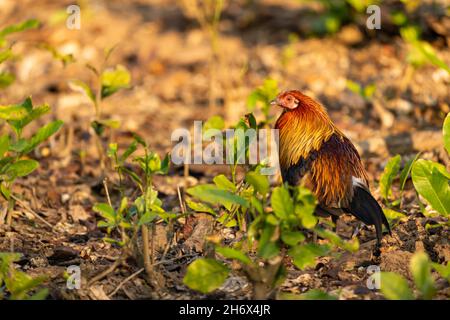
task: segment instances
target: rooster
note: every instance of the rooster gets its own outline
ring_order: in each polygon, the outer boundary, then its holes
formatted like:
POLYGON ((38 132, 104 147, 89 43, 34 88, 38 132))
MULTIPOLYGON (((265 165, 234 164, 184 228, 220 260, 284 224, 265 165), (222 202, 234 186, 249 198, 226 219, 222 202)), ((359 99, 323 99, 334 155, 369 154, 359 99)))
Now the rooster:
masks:
POLYGON ((350 213, 365 224, 375 226, 377 239, 375 252, 379 252, 382 236, 382 224, 391 233, 389 224, 380 206, 370 193, 368 177, 357 151, 352 143, 335 125, 331 120, 324 107, 309 97, 296 90, 281 92, 271 104, 281 107, 283 111, 276 123, 275 128, 279 130, 279 158, 283 182, 295 186, 301 183, 312 191, 318 199, 318 205, 315 212, 317 216, 330 216, 335 224, 339 216, 344 213, 350 213))

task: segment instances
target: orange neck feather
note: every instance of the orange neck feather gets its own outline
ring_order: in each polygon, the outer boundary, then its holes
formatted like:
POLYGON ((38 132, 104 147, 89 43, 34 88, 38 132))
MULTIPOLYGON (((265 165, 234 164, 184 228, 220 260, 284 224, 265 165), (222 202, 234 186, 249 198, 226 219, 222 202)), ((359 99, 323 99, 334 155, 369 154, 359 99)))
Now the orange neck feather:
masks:
POLYGON ((277 121, 275 128, 279 129, 280 144, 279 149, 281 167, 286 168, 297 163, 302 158, 306 159, 312 151, 319 150, 323 143, 329 139, 334 133, 341 134, 339 130, 334 125, 328 115, 324 107, 305 95, 299 93, 295 96, 301 101, 296 109, 288 111, 284 111, 277 121))

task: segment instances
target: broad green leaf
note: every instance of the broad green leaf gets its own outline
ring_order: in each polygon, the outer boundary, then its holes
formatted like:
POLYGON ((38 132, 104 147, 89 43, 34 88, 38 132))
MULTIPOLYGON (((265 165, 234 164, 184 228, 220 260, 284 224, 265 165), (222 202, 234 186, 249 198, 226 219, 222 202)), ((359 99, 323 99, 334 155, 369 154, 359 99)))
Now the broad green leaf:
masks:
POLYGON ((0 38, 1 38, 13 33, 25 31, 25 30, 38 28, 40 24, 38 20, 32 19, 31 19, 21 23, 8 26, 0 31, 0 38))
POLYGON ((135 141, 133 141, 124 152, 120 157, 120 161, 122 162, 126 161, 129 157, 131 155, 137 150, 137 142, 135 141))
POLYGON ((15 77, 14 74, 7 72, 0 72, 0 89, 3 89, 9 86, 15 81, 15 77))
POLYGON ((185 200, 186 204, 193 210, 197 212, 200 212, 209 213, 215 216, 216 214, 216 213, 211 207, 204 203, 199 202, 195 202, 191 200, 187 199, 185 200))
POLYGON ((32 136, 27 147, 27 148, 22 152, 27 153, 33 150, 41 143, 57 132, 62 126, 64 121, 58 120, 55 121, 51 122, 44 126, 39 129, 36 133, 36 134, 32 136))
POLYGON ((304 241, 305 239, 305 237, 303 233, 299 231, 283 231, 281 234, 281 240, 286 244, 290 246, 295 246, 304 241))
POLYGON ((272 209, 277 217, 281 219, 287 219, 289 215, 293 213, 294 209, 294 205, 291 197, 288 190, 283 187, 276 187, 273 192, 271 198, 272 209))
POLYGON ((446 116, 443 127, 443 132, 444 146, 448 154, 450 155, 450 113, 446 116))
POLYGON ((21 132, 24 127, 34 120, 49 112, 50 111, 50 107, 46 104, 39 106, 29 110, 27 115, 19 120, 9 120, 8 122, 14 129, 17 135, 21 136, 20 135, 21 132))
POLYGON ((445 279, 450 282, 450 262, 447 262, 447 266, 432 262, 431 264, 433 269, 434 269, 445 279))
POLYGON ((216 252, 223 256, 224 257, 230 259, 234 259, 239 261, 249 266, 252 262, 248 256, 241 251, 228 247, 224 247, 216 246, 216 252))
POLYGON ((0 106, 0 118, 6 120, 20 120, 27 116, 32 109, 33 108, 31 100, 32 99, 28 97, 22 104, 16 105, 0 106))
POLYGON ((192 289, 204 293, 208 293, 213 291, 220 287, 224 282, 228 276, 229 270, 225 265, 215 260, 211 259, 203 258, 199 258, 193 262, 188 266, 186 274, 183 280, 183 283, 192 289))
POLYGON ((363 95, 363 91, 361 85, 351 80, 347 80, 346 83, 347 88, 354 93, 362 96, 363 95))
POLYGON ((150 211, 151 212, 147 212, 143 215, 141 217, 138 222, 138 226, 139 226, 152 223, 158 216, 158 214, 159 213, 150 211))
POLYGON ((269 191, 270 186, 269 181, 267 176, 259 174, 259 173, 252 171, 247 173, 245 178, 246 182, 253 186, 256 191, 262 195, 266 195, 269 191))
POLYGON ((330 240, 331 243, 339 247, 351 252, 355 252, 358 251, 359 247, 359 242, 357 238, 351 239, 346 241, 341 238, 338 234, 329 230, 320 228, 319 227, 315 229, 315 231, 318 236, 322 237, 322 238, 330 240))
POLYGON ((442 215, 447 216, 450 214, 450 187, 449 185, 450 173, 448 173, 443 165, 430 161, 420 159, 415 162, 412 169, 412 173, 411 173, 414 186, 418 193, 429 202, 432 207, 442 215))
POLYGON ((93 208, 91 209, 95 212, 99 213, 102 217, 111 222, 114 222, 116 219, 116 214, 113 208, 109 205, 105 203, 97 203, 99 204, 95 204, 93 208))
POLYGON ((275 233, 276 227, 272 225, 266 221, 262 230, 261 237, 260 235, 258 246, 258 256, 264 259, 271 259, 280 254, 280 248, 277 242, 275 233), (275 239, 274 237, 275 234, 275 239))
POLYGON ((384 207, 383 211, 390 225, 392 225, 394 221, 406 219, 407 217, 406 215, 402 213, 391 209, 385 208, 384 207))
POLYGON ((194 197, 198 198, 199 200, 207 202, 214 205, 223 205, 230 210, 232 205, 235 204, 248 208, 249 204, 247 200, 226 190, 220 189, 214 185, 207 184, 205 185, 200 185, 187 189, 187 193, 194 197))
POLYGON ((381 282, 381 286, 380 290, 387 299, 392 300, 413 300, 414 298, 413 294, 409 288, 407 280, 400 275, 392 272, 380 272, 381 282))
POLYGON ((214 177, 213 180, 213 181, 217 187, 221 189, 231 191, 229 192, 234 192, 236 191, 236 187, 225 175, 221 174, 219 175, 214 177))
POLYGON ((392 193, 391 187, 392 187, 393 180, 394 180, 400 168, 401 156, 399 155, 395 155, 397 156, 391 158, 388 162, 385 167, 382 175, 380 179, 380 192, 383 198, 384 198, 387 202, 392 193))
POLYGON ((301 270, 305 269, 305 268, 314 266, 317 257, 325 255, 329 252, 329 245, 307 244, 303 244, 305 245, 300 245, 293 247, 289 250, 288 254, 292 257, 294 265, 301 270))
POLYGON ((404 189, 404 187, 409 176, 413 165, 420 155, 420 152, 416 154, 416 155, 414 158, 409 160, 405 165, 403 169, 400 174, 400 190, 403 191, 404 189))
POLYGON ((302 226, 308 229, 313 228, 317 223, 318 219, 314 214, 317 202, 315 197, 312 192, 308 189, 303 187, 298 187, 296 190, 296 198, 297 202, 295 206, 295 213, 300 219, 302 226))
POLYGON ((18 160, 18 161, 12 164, 8 168, 6 172, 7 175, 12 179, 14 179, 18 177, 22 177, 28 175, 39 167, 39 162, 38 162, 34 160, 18 160))
POLYGON ((413 276, 416 287, 420 290, 422 298, 427 300, 432 299, 436 291, 431 273, 431 266, 429 258, 426 253, 422 252, 416 252, 412 258, 410 264, 410 269, 413 276))
POLYGON ((118 129, 119 128, 121 123, 120 120, 111 119, 107 119, 105 120, 99 120, 98 122, 102 125, 106 127, 114 129, 118 129))
POLYGON ((89 86, 89 85, 84 82, 80 80, 71 80, 73 81, 69 81, 69 87, 74 91, 80 92, 84 94, 95 104, 96 104, 96 99, 95 95, 93 91, 89 86))
POLYGON ((6 152, 7 151, 8 151, 10 143, 10 137, 6 134, 1 136, 0 137, 0 158, 3 158, 6 152))
POLYGON ((101 91, 101 95, 102 99, 110 96, 115 93, 120 89, 129 88, 130 84, 131 76, 128 70, 123 66, 119 65, 114 69, 109 69, 104 71, 101 76, 101 84, 102 86, 101 91))

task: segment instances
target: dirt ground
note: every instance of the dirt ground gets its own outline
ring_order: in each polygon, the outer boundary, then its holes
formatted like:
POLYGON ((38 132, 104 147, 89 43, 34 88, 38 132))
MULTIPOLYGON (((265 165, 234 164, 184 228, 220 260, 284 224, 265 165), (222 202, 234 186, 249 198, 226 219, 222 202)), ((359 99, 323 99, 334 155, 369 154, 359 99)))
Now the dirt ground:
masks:
MULTIPOLYGON (((171 132, 177 128, 192 128, 194 120, 204 120, 216 113, 221 114, 228 124, 232 124, 245 114, 247 96, 268 77, 278 80, 281 89, 299 89, 322 102, 339 128, 357 145, 370 176, 372 193, 379 199, 378 181, 388 158, 398 153, 408 160, 421 150, 423 158, 439 161, 450 168, 450 160, 442 146, 441 129, 443 118, 450 110, 450 74, 431 65, 418 68, 409 80, 405 77, 408 66, 406 45, 392 26, 371 32, 354 24, 345 25, 335 36, 310 37, 303 31, 309 20, 302 14, 305 4, 292 0, 262 0, 244 7, 245 1, 233 1, 225 10, 220 26, 220 51, 215 88, 218 108, 214 110, 208 107, 210 43, 193 18, 188 18, 173 0, 82 1, 82 24, 80 30, 70 30, 54 17, 69 5, 70 1, 3 0, 0 4, 0 27, 35 17, 44 23, 41 29, 24 33, 13 49, 22 55, 13 65, 17 80, 10 88, 0 91, 0 105, 18 103, 31 94, 35 104, 48 103, 54 110, 48 117, 65 121, 63 131, 34 154, 42 166, 30 176, 17 182, 13 190, 24 200, 16 204, 13 226, 0 225, 0 251, 15 251, 24 254, 18 265, 31 275, 46 274, 51 299, 192 299, 205 297, 187 288, 182 282, 187 265, 202 253, 195 249, 196 233, 183 234, 182 221, 176 227, 179 236, 157 268, 164 282, 157 290, 147 283, 143 274, 135 276, 110 295, 125 279, 141 268, 140 262, 130 259, 113 273, 88 288, 87 281, 113 263, 119 255, 119 248, 102 240, 106 231, 97 227, 98 216, 91 210, 94 203, 105 202, 104 188, 98 180, 100 167, 89 125, 94 112, 87 98, 69 88, 68 81, 77 78, 92 84, 92 74, 84 65, 100 65, 105 48, 118 45, 111 56, 110 65, 122 64, 132 72, 132 87, 113 96, 104 103, 105 114, 121 121, 121 127, 110 135, 122 147, 131 141, 131 132, 137 132, 161 155, 171 150, 171 132), (364 84, 377 83, 376 103, 370 104, 347 89, 346 79, 364 84), (36 47, 39 42, 47 42, 65 53, 72 53, 77 61, 64 67, 47 52, 36 47), (81 290, 67 290, 64 274, 68 265, 81 265, 82 279, 81 290), (284 64, 281 57, 288 46, 295 54, 284 64), (299 41, 290 43, 288 37, 292 32, 299 35, 299 41), (80 151, 86 152, 86 159, 81 162, 80 151), (68 137, 71 130, 75 133, 72 141, 68 137)), ((373 229, 363 229, 359 237, 361 248, 356 254, 343 253, 339 259, 321 258, 315 267, 302 272, 290 265, 287 279, 280 289, 284 292, 301 293, 314 288, 338 295, 340 299, 383 299, 381 293, 367 289, 367 266, 372 264, 371 251, 375 237, 373 229)), ((376 262, 382 270, 399 272, 411 280, 407 266, 414 251, 424 249, 434 262, 447 263, 450 258, 448 227, 425 230, 426 223, 435 223, 440 219, 426 217, 421 214, 410 180, 406 188, 403 212, 408 216, 393 227, 392 236, 384 236, 381 258, 376 262)), ((155 178, 154 183, 168 211, 181 212, 176 188, 209 182, 217 172, 228 172, 226 167, 191 166, 191 177, 184 179, 182 168, 171 168, 169 175, 155 178)), ((446 63, 450 64, 449 16, 437 16, 433 21, 424 9, 417 19, 424 22, 426 38, 446 63)), ((207 297, 222 299, 245 299, 250 297, 251 287, 236 269, 223 287, 207 297)), ((338 233, 348 239, 358 223, 349 217, 339 220, 338 233)), ((157 225, 154 237, 160 255, 167 244, 164 226, 157 225)), ((439 279, 437 299, 448 299, 450 295, 449 283, 439 279)), ((221 230, 231 241, 239 236, 234 229, 221 230)), ((112 201, 118 201, 118 193, 111 190, 112 201)), ((200 216, 195 223, 202 225, 200 216)))

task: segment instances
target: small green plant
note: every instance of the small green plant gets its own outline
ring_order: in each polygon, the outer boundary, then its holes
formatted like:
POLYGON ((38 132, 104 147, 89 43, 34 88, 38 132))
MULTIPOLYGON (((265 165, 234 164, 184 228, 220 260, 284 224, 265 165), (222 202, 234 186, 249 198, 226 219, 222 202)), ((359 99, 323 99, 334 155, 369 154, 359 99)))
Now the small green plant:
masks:
MULTIPOLYGON (((430 160, 419 159, 420 153, 406 163, 399 175, 401 159, 400 155, 395 156, 388 161, 380 181, 380 193, 388 207, 385 212, 388 219, 400 218, 404 215, 392 209, 397 206, 402 205, 403 193, 407 179, 411 175, 412 181, 416 192, 441 216, 448 219, 450 212, 450 174, 447 170, 444 165, 430 160), (391 202, 392 194, 392 185, 397 176, 399 176, 400 198, 391 202)), ((444 121, 443 130, 444 147, 448 152, 450 149, 449 141, 450 129, 450 117, 448 114, 444 121)), ((423 214, 428 215, 429 214, 419 200, 419 202, 423 214)))
MULTIPOLYGON (((448 218, 450 214, 450 187, 449 183, 450 179, 450 174, 443 164, 432 161, 420 159, 415 162, 412 167, 411 174, 413 183, 416 190, 432 207, 435 210, 441 215, 446 218, 448 218)), ((443 127, 444 147, 449 153, 450 147, 448 138, 450 134, 450 114, 447 114, 443 127)))
POLYGON ((38 289, 42 283, 47 279, 43 276, 33 278, 25 273, 18 270, 14 267, 14 262, 17 262, 20 258, 20 254, 12 253, 0 252, 0 300, 6 299, 15 300, 44 300, 48 294, 48 289, 44 288, 42 289, 38 289))
POLYGON ((347 80, 346 85, 347 83, 347 88, 353 92, 353 93, 357 94, 363 98, 365 102, 371 102, 376 91, 376 85, 374 84, 370 84, 366 86, 363 86, 353 81, 349 80, 347 80))
POLYGON ((270 115, 271 101, 275 99, 279 90, 277 81, 269 78, 264 80, 264 83, 250 94, 247 100, 247 104, 249 112, 254 112, 257 106, 261 112, 264 116, 264 120, 258 124, 258 128, 268 126, 272 123, 274 119, 270 115))
MULTIPOLYGON (((11 25, 4 28, 0 30, 0 64, 14 57, 12 50, 12 44, 8 43, 7 37, 12 34, 32 29, 38 28, 40 24, 37 20, 31 19, 18 24, 11 25)), ((15 75, 7 71, 0 71, 0 89, 3 89, 11 85, 15 80, 15 75)))
MULTIPOLYGON (((225 259, 239 262, 246 277, 253 284, 253 299, 265 299, 271 296, 284 279, 285 271, 283 263, 287 256, 291 257, 296 268, 303 269, 314 266, 317 257, 330 254, 334 248, 339 247, 351 251, 358 250, 359 245, 357 240, 344 241, 335 233, 317 225, 318 220, 314 215, 316 200, 311 192, 304 187, 290 188, 284 186, 276 187, 271 196, 272 211, 265 209, 269 186, 266 176, 261 175, 256 171, 249 171, 244 181, 249 184, 248 199, 226 197, 225 200, 240 206, 246 205, 249 212, 253 219, 243 240, 235 243, 233 247, 225 247, 217 243, 215 248, 217 253, 225 259), (303 228, 308 230, 329 241, 325 244, 307 243, 305 234, 299 230, 303 228), (246 200, 245 204, 240 202, 246 200)), ((227 277, 230 271, 226 265, 214 259, 208 258, 199 258, 188 267, 184 282, 189 287, 204 293, 210 292, 220 287, 227 277)), ((214 201, 224 201, 221 193, 214 201)), ((208 194, 208 198, 212 198, 216 195, 208 194)))
POLYGON ((87 65, 88 69, 94 73, 96 82, 95 89, 84 82, 80 80, 73 80, 68 83, 73 90, 83 92, 89 99, 94 107, 95 113, 94 119, 91 122, 91 126, 94 131, 99 155, 102 168, 105 168, 105 151, 106 147, 103 145, 102 138, 106 128, 117 129, 120 125, 120 121, 109 118, 104 118, 102 107, 102 104, 104 100, 120 90, 125 89, 130 87, 131 76, 128 70, 123 65, 118 65, 113 68, 109 68, 107 65, 109 59, 115 47, 105 51, 105 57, 101 66, 97 68, 91 65, 87 65))
POLYGON ((433 269, 439 273, 442 277, 448 281, 450 280, 450 263, 445 266, 431 261, 426 253, 422 252, 416 252, 413 256, 410 262, 410 270, 418 293, 416 296, 410 287, 407 280, 399 274, 392 272, 381 272, 381 291, 386 298, 390 300, 408 300, 419 299, 428 300, 433 298, 436 293, 435 281, 431 272, 433 269))
MULTIPOLYGON (((0 190, 3 197, 8 203, 6 211, 6 221, 9 226, 12 221, 12 217, 11 212, 15 203, 15 197, 12 193, 12 185, 17 178, 26 176, 39 167, 39 162, 35 160, 26 157, 43 142, 58 131, 64 123, 59 120, 53 121, 43 126, 37 130, 35 134, 28 138, 23 135, 25 127, 35 120, 39 118, 50 111, 50 107, 46 104, 34 107, 31 98, 27 98, 22 104, 14 105, 0 106, 0 119, 5 120, 12 134, 8 133, 0 136, 0 190)), ((4 222, 4 215, 0 215, 0 224, 4 222)))
POLYGON ((321 12, 317 13, 317 17, 313 22, 311 30, 313 34, 318 35, 334 34, 339 31, 341 27, 345 24, 353 21, 357 21, 358 16, 365 13, 365 9, 371 4, 375 4, 379 1, 359 0, 298 0, 301 2, 315 2, 320 4, 322 8, 321 12))
POLYGON ((400 28, 400 33, 404 41, 408 44, 409 48, 409 52, 407 58, 408 63, 415 69, 422 67, 423 65, 430 64, 442 69, 450 73, 450 67, 442 59, 438 57, 437 53, 429 43, 420 39, 420 30, 417 26, 409 25, 400 28))
MULTIPOLYGON (((118 181, 117 188, 121 195, 120 205, 115 209, 109 197, 109 191, 107 192, 108 198, 108 203, 99 203, 94 206, 93 210, 100 214, 104 220, 98 222, 98 227, 107 228, 108 235, 115 231, 120 232, 120 241, 109 236, 104 239, 105 241, 117 244, 123 247, 121 262, 129 255, 136 251, 138 247, 137 240, 138 231, 141 230, 142 240, 142 251, 141 255, 146 272, 150 277, 153 273, 154 255, 154 250, 149 248, 149 226, 153 227, 156 221, 162 219, 169 224, 177 215, 165 211, 162 207, 162 202, 158 197, 158 193, 154 188, 152 184, 152 179, 155 174, 167 174, 169 167, 169 159, 168 155, 163 161, 156 153, 150 151, 146 143, 142 138, 135 136, 134 140, 122 154, 119 154, 117 144, 111 143, 109 147, 108 154, 112 161, 114 168, 118 175, 118 181), (136 198, 130 199, 124 195, 124 184, 127 177, 136 184, 140 192, 136 198), (142 149, 143 155, 133 157, 133 162, 137 165, 138 169, 135 169, 127 163, 130 157, 138 151, 139 147, 142 149)), ((93 279, 98 280, 98 276, 93 279)))

